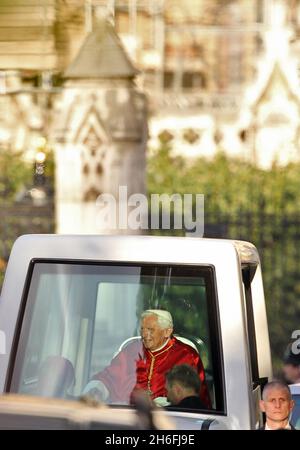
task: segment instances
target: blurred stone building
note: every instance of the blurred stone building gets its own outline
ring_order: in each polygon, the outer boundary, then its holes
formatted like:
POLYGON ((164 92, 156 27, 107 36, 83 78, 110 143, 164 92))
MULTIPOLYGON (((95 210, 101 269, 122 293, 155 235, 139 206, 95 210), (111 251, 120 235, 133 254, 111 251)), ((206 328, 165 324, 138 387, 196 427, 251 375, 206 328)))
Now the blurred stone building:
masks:
POLYGON ((0 145, 23 151, 29 160, 40 159, 46 147, 51 147, 55 153, 56 173, 56 226, 58 232, 81 233, 114 232, 113 228, 107 229, 110 218, 105 218, 101 211, 105 205, 99 199, 101 194, 112 194, 117 201, 120 186, 126 186, 128 196, 135 193, 145 193, 145 153, 147 138, 147 113, 145 97, 136 87, 135 82, 137 71, 129 59, 112 25, 103 18, 92 20, 91 11, 87 7, 89 2, 54 0, 18 0, 14 2, 0 0, 0 65, 1 71, 0 100, 1 104, 0 131, 0 145))
POLYGON ((116 0, 112 2, 94 2, 94 14, 102 8, 110 9, 117 31, 142 74, 139 80, 141 86, 150 99, 150 148, 159 146, 159 140, 170 141, 175 152, 191 157, 213 155, 220 149, 231 155, 244 158, 268 169, 275 160, 282 164, 299 159, 299 55, 300 2, 296 0, 186 0, 128 1, 116 0))

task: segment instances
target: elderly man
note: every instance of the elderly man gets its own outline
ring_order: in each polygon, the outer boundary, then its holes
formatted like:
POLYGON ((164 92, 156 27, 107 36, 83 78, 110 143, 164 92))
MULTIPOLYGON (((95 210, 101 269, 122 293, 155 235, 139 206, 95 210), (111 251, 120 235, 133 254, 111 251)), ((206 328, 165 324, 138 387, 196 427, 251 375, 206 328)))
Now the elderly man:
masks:
POLYGON ((205 373, 201 359, 197 351, 190 346, 182 342, 172 335, 173 331, 173 322, 171 314, 167 311, 161 310, 147 310, 141 314, 141 340, 137 340, 131 343, 115 356, 108 367, 93 377, 93 381, 89 383, 84 392, 94 389, 101 393, 101 398, 105 401, 121 403, 130 403, 134 392, 138 390, 147 391, 153 400, 167 396, 165 384, 165 374, 175 365, 186 363, 195 368, 201 381, 200 396, 206 407, 210 407, 210 401, 207 386, 205 380, 205 373))
POLYGON ((290 430, 295 429, 289 422, 290 415, 293 409, 294 405, 288 385, 280 381, 273 381, 265 385, 263 392, 262 399, 260 402, 260 410, 266 414, 266 422, 263 430, 274 430, 283 429, 290 430))

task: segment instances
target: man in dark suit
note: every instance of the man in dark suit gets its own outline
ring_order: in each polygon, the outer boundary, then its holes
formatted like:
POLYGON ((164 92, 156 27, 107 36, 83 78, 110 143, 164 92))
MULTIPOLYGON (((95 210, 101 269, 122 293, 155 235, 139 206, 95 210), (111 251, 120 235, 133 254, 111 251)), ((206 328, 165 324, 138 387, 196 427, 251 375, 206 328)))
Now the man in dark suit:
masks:
POLYGON ((180 365, 175 365, 166 375, 166 383, 167 397, 171 407, 186 409, 208 409, 201 400, 199 395, 201 386, 201 383, 198 375, 195 369, 191 366, 187 364, 182 364, 180 365))
POLYGON ((289 422, 290 416, 294 406, 294 402, 292 399, 290 389, 286 383, 279 381, 273 381, 266 384, 263 391, 262 398, 260 401, 260 410, 266 414, 266 423, 262 429, 267 430, 291 430, 295 429, 289 422))

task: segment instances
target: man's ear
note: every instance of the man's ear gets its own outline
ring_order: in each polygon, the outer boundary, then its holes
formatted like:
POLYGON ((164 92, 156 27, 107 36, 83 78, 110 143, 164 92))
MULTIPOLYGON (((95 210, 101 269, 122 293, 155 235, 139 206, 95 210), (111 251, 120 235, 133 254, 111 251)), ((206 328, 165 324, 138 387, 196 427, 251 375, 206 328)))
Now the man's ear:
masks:
POLYGON ((173 328, 168 328, 166 329, 165 330, 165 337, 169 338, 172 334, 173 332, 173 328))
POLYGON ((264 400, 260 400, 259 402, 260 410, 263 412, 265 412, 265 404, 264 400))
POLYGON ((291 400, 290 403, 290 411, 292 411, 295 405, 295 401, 293 400, 291 400))

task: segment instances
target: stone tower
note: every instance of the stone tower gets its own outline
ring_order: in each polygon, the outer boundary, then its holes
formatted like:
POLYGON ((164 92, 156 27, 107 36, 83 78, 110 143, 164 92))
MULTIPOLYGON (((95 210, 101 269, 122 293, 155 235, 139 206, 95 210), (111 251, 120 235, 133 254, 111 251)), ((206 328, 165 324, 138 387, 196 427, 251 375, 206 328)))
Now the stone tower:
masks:
POLYGON ((65 72, 65 83, 63 93, 56 105, 54 132, 54 137, 56 152, 56 191, 57 201, 56 208, 58 233, 112 233, 120 231, 104 223, 99 212, 99 195, 111 193, 118 202, 119 186, 126 186, 128 195, 135 193, 145 193, 145 151, 147 139, 147 118, 145 97, 137 89, 133 81, 137 72, 128 58, 112 26, 107 22, 102 22, 86 38, 77 56, 65 72))

